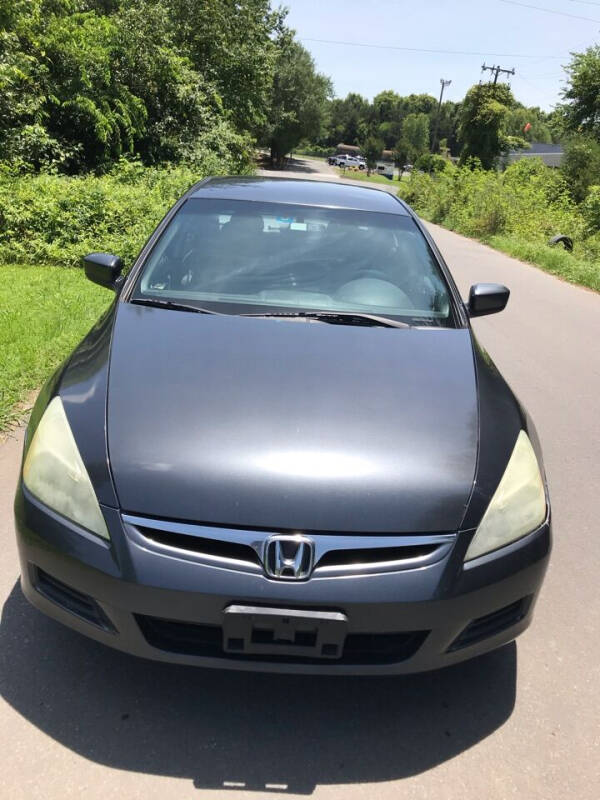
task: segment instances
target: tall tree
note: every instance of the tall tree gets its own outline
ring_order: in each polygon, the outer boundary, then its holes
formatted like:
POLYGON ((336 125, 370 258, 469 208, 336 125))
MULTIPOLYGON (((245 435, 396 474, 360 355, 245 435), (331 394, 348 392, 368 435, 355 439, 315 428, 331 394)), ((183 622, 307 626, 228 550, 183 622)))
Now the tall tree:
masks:
POLYGON ((248 135, 265 122, 278 50, 276 35, 282 30, 285 11, 271 11, 269 0, 31 0, 0 0, 0 158, 35 169, 51 163, 66 171, 103 170, 122 155, 130 153, 150 162, 191 158, 204 147, 245 151, 248 135))
POLYGON ((401 138, 404 144, 404 149, 409 160, 414 163, 419 156, 428 151, 429 143, 430 118, 425 112, 419 113, 411 113, 405 118, 402 124, 402 134, 401 138))
POLYGON ((331 82, 328 78, 316 71, 313 59, 305 48, 295 40, 290 32, 284 32, 279 39, 279 51, 276 66, 269 113, 261 138, 270 148, 272 162, 280 167, 286 154, 294 149, 303 138, 314 139, 319 137, 323 123, 327 114, 327 101, 332 92, 331 82))
POLYGON ((367 174, 370 175, 372 170, 377 166, 377 162, 382 154, 384 142, 374 136, 369 136, 363 143, 361 147, 361 152, 366 161, 367 169, 367 174))
POLYGON ((575 132, 580 131, 590 134, 600 141, 600 46, 589 47, 584 53, 575 53, 570 64, 566 68, 568 83, 563 95, 566 102, 560 106, 560 110, 566 130, 575 132))
MULTIPOLYGON (((171 10, 172 32, 175 43, 189 58, 196 71, 215 86, 225 109, 240 129, 255 131, 264 123, 267 115, 274 72, 278 55, 277 37, 282 33, 286 9, 271 10, 271 0, 153 0, 160 5, 166 4, 171 10)), ((127 0, 136 6, 140 0, 127 0)))
POLYGON ((465 163, 470 158, 478 158, 484 169, 491 169, 495 167, 500 156, 511 147, 524 143, 522 139, 511 137, 506 133, 506 122, 510 109, 514 107, 515 102, 509 87, 504 84, 485 83, 473 86, 467 93, 461 108, 459 139, 462 145, 461 163, 465 163))

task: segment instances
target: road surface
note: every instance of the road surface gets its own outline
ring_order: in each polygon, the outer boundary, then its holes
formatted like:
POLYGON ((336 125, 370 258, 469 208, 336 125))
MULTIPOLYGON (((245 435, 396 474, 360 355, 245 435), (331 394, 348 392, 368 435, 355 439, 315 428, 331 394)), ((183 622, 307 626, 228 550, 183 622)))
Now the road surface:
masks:
MULTIPOLYGON (((544 799, 596 800, 600 795, 600 502, 600 295, 565 283, 467 239, 430 226, 465 296, 473 281, 500 281, 513 290, 508 308, 500 315, 475 321, 475 330, 535 419, 543 444, 553 503, 555 548, 533 626, 518 642, 482 659, 437 673, 405 678, 367 679, 294 677, 211 672, 144 662, 106 649, 46 619, 27 605, 18 589, 18 568, 12 528, 11 501, 18 470, 21 432, 0 447, 0 590, 3 606, 0 634, 0 722, 5 798, 145 798, 252 798, 305 796, 351 800, 355 798, 463 800, 544 799)), ((327 166, 305 160, 299 176, 328 178, 327 166)))

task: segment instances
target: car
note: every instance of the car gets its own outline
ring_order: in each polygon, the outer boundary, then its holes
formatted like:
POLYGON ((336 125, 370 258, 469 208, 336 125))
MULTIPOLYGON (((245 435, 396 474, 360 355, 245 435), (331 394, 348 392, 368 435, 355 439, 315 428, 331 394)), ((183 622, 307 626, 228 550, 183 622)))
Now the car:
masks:
POLYGON ((362 159, 358 157, 346 155, 347 156, 342 156, 337 159, 336 164, 338 166, 346 168, 351 167, 355 167, 361 169, 365 169, 366 162, 362 159))
POLYGON ((342 154, 335 157, 334 164, 336 166, 343 166, 350 157, 350 156, 346 154, 342 154))
POLYGON ((217 177, 196 183, 169 211, 126 274, 119 256, 95 252, 84 258, 87 278, 115 292, 113 303, 40 391, 26 432, 22 468, 14 501, 23 593, 38 610, 97 641, 133 655, 161 661, 229 669, 337 674, 401 674, 445 667, 509 643, 530 624, 551 549, 550 506, 540 447, 534 424, 472 332, 470 319, 503 310, 510 294, 506 286, 476 283, 464 303, 428 230, 402 200, 378 189, 329 182, 259 177, 217 177))
POLYGON ((337 160, 342 154, 337 154, 328 156, 327 158, 328 164, 332 165, 336 164, 337 160))

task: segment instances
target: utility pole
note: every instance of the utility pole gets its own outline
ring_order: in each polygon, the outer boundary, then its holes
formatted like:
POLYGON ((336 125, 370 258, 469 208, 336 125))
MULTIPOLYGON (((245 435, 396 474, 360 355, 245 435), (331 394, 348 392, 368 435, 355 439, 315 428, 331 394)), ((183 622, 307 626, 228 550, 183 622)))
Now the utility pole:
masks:
POLYGON ((439 124, 441 112, 441 107, 445 88, 451 84, 453 80, 447 80, 440 78, 441 89, 437 112, 434 130, 431 147, 431 152, 435 154, 435 149, 437 145, 437 140, 439 124))
POLYGON ((508 75, 515 75, 515 70, 513 67, 511 70, 505 69, 495 65, 493 66, 488 66, 484 63, 482 66, 482 72, 489 71, 494 74, 493 84, 496 85, 498 80, 499 73, 504 73, 508 75))

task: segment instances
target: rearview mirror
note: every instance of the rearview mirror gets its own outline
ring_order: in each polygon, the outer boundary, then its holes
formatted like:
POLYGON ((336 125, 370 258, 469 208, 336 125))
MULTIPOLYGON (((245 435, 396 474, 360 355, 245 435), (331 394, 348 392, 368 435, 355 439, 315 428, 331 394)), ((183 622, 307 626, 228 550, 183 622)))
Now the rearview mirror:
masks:
POLYGON ((106 288, 116 289, 118 280, 123 268, 123 263, 120 257, 107 253, 90 253, 83 258, 83 262, 86 276, 89 280, 97 284, 106 288))
POLYGON ((506 307, 510 294, 509 289, 503 285, 492 283, 479 283, 471 286, 467 308, 470 317, 474 317, 501 312, 506 307))

